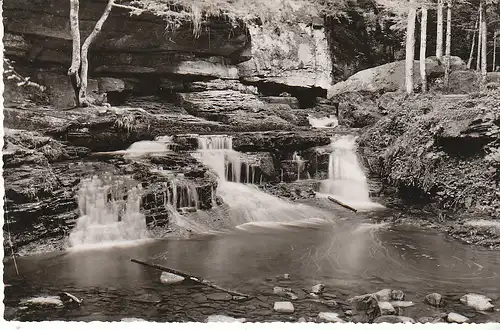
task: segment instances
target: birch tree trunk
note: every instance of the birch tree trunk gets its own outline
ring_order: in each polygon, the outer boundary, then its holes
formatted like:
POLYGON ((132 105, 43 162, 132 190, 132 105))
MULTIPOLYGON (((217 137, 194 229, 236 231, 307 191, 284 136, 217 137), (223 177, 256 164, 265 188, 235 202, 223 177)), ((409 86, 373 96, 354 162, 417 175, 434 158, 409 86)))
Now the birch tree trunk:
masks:
POLYGON ((478 45, 476 63, 476 69, 479 73, 480 69, 481 62, 482 42, 482 1, 480 2, 479 13, 479 21, 478 40, 478 45))
POLYGON ((486 5, 484 2, 481 7, 482 11, 481 32, 481 40, 482 38, 481 45, 481 88, 485 88, 486 83, 487 67, 487 33, 486 10, 486 5))
POLYGON ((436 47, 436 56, 440 61, 442 60, 443 48, 443 1, 445 0, 438 0, 437 11, 437 26, 436 47))
POLYGON ((419 58, 420 74, 422 84, 422 93, 425 93, 427 91, 427 87, 426 64, 426 46, 427 36, 426 38, 427 30, 427 17, 428 11, 426 7, 422 7, 421 28, 420 52, 419 58))
POLYGON ((405 77, 406 93, 409 95, 413 94, 413 80, 414 62, 415 34, 416 9, 415 4, 415 0, 410 0, 410 5, 407 25, 406 38, 406 54, 405 73, 405 77))
POLYGON ((497 43, 498 31, 495 31, 494 35, 493 46, 493 59, 492 68, 492 72, 495 72, 496 70, 496 55, 497 43))
POLYGON ((446 39, 445 61, 445 73, 444 82, 447 89, 449 86, 450 63, 451 51, 451 6, 452 8, 451 0, 448 0, 447 5, 447 18, 446 39))
POLYGON ((472 38, 472 42, 469 57, 467 64, 467 68, 469 69, 471 68, 474 52, 475 44, 476 30, 478 30, 479 22, 479 18, 476 22, 475 27, 473 31, 472 38))
POLYGON ((78 14, 79 8, 79 0, 70 0, 70 14, 71 30, 73 41, 73 46, 72 63, 68 72, 75 94, 77 107, 85 107, 90 106, 92 102, 88 98, 87 94, 88 78, 88 52, 91 44, 100 33, 103 25, 109 15, 116 0, 109 0, 100 18, 97 22, 93 30, 84 42, 82 46, 80 46, 79 18, 78 14))
POLYGON ((80 69, 81 57, 80 48, 81 46, 79 26, 79 0, 70 0, 70 25, 72 40, 72 58, 71 65, 67 73, 70 79, 73 88, 75 93, 76 100, 77 106, 80 106, 79 99, 79 93, 81 84, 80 75, 80 69))

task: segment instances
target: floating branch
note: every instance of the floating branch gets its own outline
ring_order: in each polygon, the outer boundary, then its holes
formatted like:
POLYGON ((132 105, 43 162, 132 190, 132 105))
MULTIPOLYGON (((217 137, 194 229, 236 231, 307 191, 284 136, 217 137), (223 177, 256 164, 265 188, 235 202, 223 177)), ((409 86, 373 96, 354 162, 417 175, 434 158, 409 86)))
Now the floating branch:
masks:
POLYGON ((204 279, 198 278, 189 274, 173 269, 165 267, 161 265, 156 264, 152 264, 147 262, 134 259, 131 259, 132 262, 136 263, 153 268, 155 268, 167 272, 180 276, 184 277, 201 284, 236 296, 241 296, 247 298, 251 298, 251 296, 243 293, 224 288, 214 284, 209 281, 204 279))
POLYGON ((354 212, 357 212, 357 209, 354 208, 334 198, 330 196, 328 196, 328 199, 333 202, 337 204, 354 212))

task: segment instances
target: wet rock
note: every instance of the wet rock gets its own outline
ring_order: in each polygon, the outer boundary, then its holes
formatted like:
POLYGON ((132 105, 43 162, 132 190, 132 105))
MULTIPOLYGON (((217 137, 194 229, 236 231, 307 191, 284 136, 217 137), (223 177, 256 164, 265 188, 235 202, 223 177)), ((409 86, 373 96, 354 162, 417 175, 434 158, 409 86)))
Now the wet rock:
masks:
POLYGON ((273 312, 269 310, 258 310, 254 312, 254 314, 262 316, 268 316, 273 314, 273 312))
POLYGON ((307 322, 306 318, 302 317, 300 317, 297 322, 302 323, 303 323, 307 322))
POLYGON ((354 310, 357 312, 361 312, 365 314, 368 321, 373 320, 381 315, 381 313, 376 295, 372 294, 365 294, 367 295, 356 296, 347 300, 348 303, 352 305, 354 310))
POLYGON ((339 297, 335 294, 329 293, 322 293, 322 296, 325 298, 333 299, 337 299, 339 297))
POLYGON ((324 291, 325 287, 323 284, 316 284, 318 285, 314 285, 311 289, 311 292, 315 294, 320 294, 324 291))
POLYGON ((409 301, 390 301, 391 305, 396 308, 396 307, 403 308, 412 307, 416 305, 413 302, 409 301))
POLYGON ((244 318, 234 318, 229 316, 221 315, 211 315, 206 318, 206 322, 217 322, 232 323, 237 322, 242 323, 246 321, 246 319, 244 318))
POLYGON ((380 309, 382 315, 392 315, 397 313, 392 305, 392 304, 386 301, 379 301, 378 305, 380 309))
POLYGON ((330 312, 321 312, 318 314, 318 318, 321 320, 328 321, 326 322, 340 323, 344 323, 344 321, 340 318, 338 313, 330 312))
POLYGON ((102 77, 98 79, 98 85, 99 91, 100 93, 107 92, 123 92, 125 88, 125 83, 122 79, 106 77, 102 77))
POLYGON ((405 295, 403 291, 399 290, 392 290, 390 296, 391 300, 399 301, 403 301, 405 299, 405 295))
POLYGON ((372 322, 374 323, 415 323, 415 320, 412 318, 403 316, 385 315, 386 316, 381 316, 377 318, 372 322))
POLYGON ((207 297, 209 300, 218 301, 228 301, 232 300, 232 296, 230 294, 226 293, 211 293, 213 294, 208 294, 207 297))
POLYGON ((450 312, 447 316, 447 321, 450 323, 465 323, 469 322, 469 319, 466 317, 454 312, 450 312))
POLYGON ((425 316, 426 317, 421 317, 417 319, 418 323, 438 323, 442 321, 442 318, 437 317, 433 317, 425 316))
POLYGON ((285 274, 281 275, 277 275, 276 277, 278 281, 286 280, 290 280, 291 276, 290 274, 285 274))
POLYGON ((300 289, 294 289, 293 292, 297 295, 298 299, 304 299, 307 295, 307 294, 304 290, 300 289))
POLYGON ((344 313, 346 316, 352 316, 354 314, 352 310, 345 310, 344 313))
POLYGON ((293 292, 292 291, 290 288, 286 288, 278 286, 273 288, 273 292, 274 294, 279 296, 284 297, 293 292))
POLYGON ((313 147, 326 145, 330 144, 330 137, 327 132, 319 131, 297 131, 293 132, 279 131, 273 132, 265 132, 245 133, 235 134, 233 137, 233 148, 238 151, 246 152, 267 151, 273 151, 278 150, 283 151, 295 151, 304 150, 313 147))
POLYGON ((376 296, 379 301, 387 301, 391 300, 391 289, 386 289, 388 288, 384 289, 383 289, 373 294, 376 296))
POLYGON ((273 307, 274 311, 287 314, 292 313, 295 311, 293 304, 290 302, 275 302, 273 307))
POLYGON ((67 292, 62 292, 59 296, 64 305, 78 305, 82 304, 83 300, 78 298, 72 294, 71 294, 67 292))
POLYGON ((129 318, 123 318, 122 317, 121 322, 147 322, 146 320, 141 318, 136 318, 133 317, 129 318))
POLYGON ((442 305, 443 304, 443 300, 442 296, 438 293, 432 293, 425 296, 424 301, 425 302, 430 305, 433 306, 438 307, 442 305))
POLYGON ((476 294, 470 293, 472 294, 467 294, 461 297, 460 299, 461 303, 462 303, 478 311, 491 311, 494 309, 494 305, 490 303, 492 300, 484 295, 476 294))
POLYGON ((162 284, 166 284, 168 285, 173 284, 177 284, 183 282, 185 278, 181 276, 166 272, 162 272, 161 276, 160 277, 160 281, 162 284))
POLYGON ((63 301, 57 296, 41 296, 39 297, 35 297, 26 299, 22 299, 19 304, 23 306, 49 307, 56 308, 64 306, 63 301))

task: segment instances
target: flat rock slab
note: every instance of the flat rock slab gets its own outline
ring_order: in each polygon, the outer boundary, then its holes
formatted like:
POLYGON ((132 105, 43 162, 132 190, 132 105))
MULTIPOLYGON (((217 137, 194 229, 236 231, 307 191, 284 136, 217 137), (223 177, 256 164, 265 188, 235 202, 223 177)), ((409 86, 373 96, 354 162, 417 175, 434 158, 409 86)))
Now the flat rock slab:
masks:
POLYGON ((382 316, 375 319, 373 323, 415 323, 415 320, 409 317, 402 316, 386 315, 384 316, 382 316))
POLYGON ((468 318, 457 313, 452 312, 447 315, 447 321, 451 323, 466 323, 470 320, 468 318))
POLYGON ((416 306, 414 305, 416 304, 410 301, 390 301, 390 304, 394 307, 404 308, 416 306))
POLYGON ((162 284, 166 284, 168 285, 173 284, 177 284, 183 282, 185 278, 181 276, 166 272, 162 272, 160 279, 160 281, 162 284))
POLYGON ((283 313, 293 313, 294 311, 294 307, 292 303, 290 302, 275 302, 274 304, 274 308, 273 308, 276 312, 283 313))
POLYGON ((395 309, 392 304, 386 301, 379 301, 378 305, 380 309, 382 315, 391 315, 396 313, 395 309))
POLYGON ((224 315, 211 315, 207 317, 206 322, 215 322, 234 323, 241 323, 246 321, 246 319, 244 318, 236 318, 224 315))
POLYGON ((228 301, 232 300, 232 296, 230 294, 226 293, 211 293, 213 294, 208 294, 207 297, 209 300, 220 301, 228 301))
POLYGON ((330 312, 321 312, 318 314, 318 318, 325 321, 330 322, 340 323, 344 323, 344 321, 340 318, 338 313, 330 312))
POLYGON ((28 306, 51 307, 62 307, 63 303, 59 296, 40 296, 22 300, 19 304, 24 306, 28 306))
POLYGON ((491 311, 495 308, 493 304, 491 304, 491 299, 483 295, 477 294, 472 294, 474 293, 470 294, 467 294, 461 297, 460 301, 464 304, 478 311, 491 311))

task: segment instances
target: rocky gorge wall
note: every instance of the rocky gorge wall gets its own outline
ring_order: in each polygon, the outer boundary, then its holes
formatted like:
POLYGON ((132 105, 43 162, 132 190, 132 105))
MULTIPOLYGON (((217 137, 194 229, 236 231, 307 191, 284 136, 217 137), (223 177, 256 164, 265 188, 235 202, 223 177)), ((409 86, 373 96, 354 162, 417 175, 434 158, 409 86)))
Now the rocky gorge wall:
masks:
MULTIPOLYGON (((167 20, 145 11, 139 15, 131 15, 128 9, 114 7, 101 33, 91 47, 89 57, 90 67, 91 91, 149 95, 193 92, 189 84, 195 81, 218 79, 235 84, 241 82, 263 88, 266 94, 279 94, 285 90, 300 97, 303 90, 326 90, 331 83, 331 60, 322 19, 316 19, 314 23, 309 17, 298 15, 297 21, 285 23, 277 29, 268 29, 255 23, 245 23, 241 20, 230 21, 220 17, 210 17, 202 21, 196 36, 190 16, 179 13, 181 23, 171 26, 167 20), (120 78, 112 84, 104 78, 120 78)), ((41 84, 47 86, 51 102, 58 107, 71 107, 73 103, 70 87, 65 76, 71 60, 71 36, 69 26, 69 5, 64 0, 9 0, 4 3, 5 45, 5 54, 18 62, 17 66, 41 84)), ((105 5, 105 1, 93 0, 80 3, 80 27, 82 39, 90 33, 105 5)), ((122 103, 123 99, 110 96, 111 103, 122 103)))

